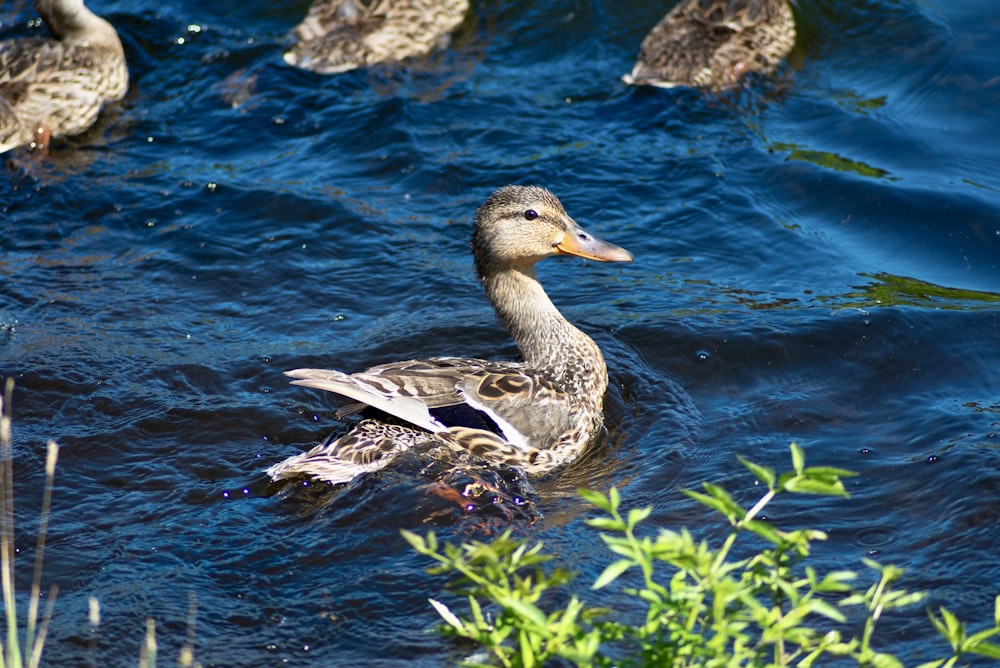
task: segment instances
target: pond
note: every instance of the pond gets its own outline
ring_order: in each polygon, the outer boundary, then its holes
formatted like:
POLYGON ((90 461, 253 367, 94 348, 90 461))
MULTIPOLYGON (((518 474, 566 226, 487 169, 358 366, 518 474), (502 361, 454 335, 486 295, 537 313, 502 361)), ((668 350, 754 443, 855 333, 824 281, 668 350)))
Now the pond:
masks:
MULTIPOLYGON (((457 662, 465 649, 429 631, 438 618, 427 602, 442 586, 398 534, 404 527, 460 541, 513 526, 517 535, 539 540, 579 577, 581 593, 611 559, 583 520, 593 512, 574 490, 620 488, 626 507, 652 505, 651 525, 719 535, 718 523, 680 492, 709 480, 751 504, 759 492, 736 455, 785 471, 791 441, 803 446, 808 463, 851 468, 850 499, 806 498, 775 504, 771 517, 780 527, 810 526, 830 532, 818 555, 827 567, 859 569, 866 555, 907 569, 902 584, 970 621, 988 621, 1000 586, 1000 209, 1000 8, 977 1, 799 0, 797 48, 776 79, 721 96, 623 85, 643 35, 673 3, 478 1, 448 50, 412 63, 322 77, 284 64, 280 49, 309 3, 94 0, 89 5, 119 28, 131 66, 131 91, 89 134, 56 145, 46 158, 9 152, 0 184, 0 376, 14 377, 14 465, 19 587, 28 591, 48 438, 61 443, 43 585, 60 587, 44 660, 49 665, 135 666, 147 616, 155 618, 162 661, 172 661, 189 631, 189 606, 196 597, 196 656, 204 665, 439 665, 457 662), (333 395, 289 385, 282 371, 311 365, 355 371, 380 362, 445 355, 512 359, 517 351, 497 322, 475 278, 468 249, 473 212, 491 191, 510 182, 550 187, 581 226, 635 254, 629 266, 560 259, 539 266, 552 301, 604 349, 612 381, 606 404, 608 436, 581 460, 534 485, 516 517, 464 510, 427 491, 422 461, 412 458, 343 487, 268 483, 266 468, 346 428, 333 395), (101 627, 94 637, 86 616, 91 596, 101 603, 101 627)), ((883 647, 911 663, 939 655, 922 605, 882 620, 883 647)), ((0 7, 0 38, 38 33, 30 2, 19 0, 0 7)))

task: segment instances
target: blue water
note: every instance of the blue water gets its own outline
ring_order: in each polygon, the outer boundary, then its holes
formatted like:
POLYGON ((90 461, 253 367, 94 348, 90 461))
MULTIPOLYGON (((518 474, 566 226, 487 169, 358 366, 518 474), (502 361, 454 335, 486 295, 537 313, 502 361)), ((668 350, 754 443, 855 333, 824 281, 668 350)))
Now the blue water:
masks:
MULTIPOLYGON (((981 1, 799 0, 799 45, 777 81, 723 97, 626 87, 621 82, 645 33, 671 3, 480 1, 447 51, 415 64, 324 77, 290 69, 280 60, 281 44, 309 3, 92 1, 122 33, 134 80, 128 97, 89 134, 56 146, 47 159, 7 153, 0 185, 0 375, 15 377, 15 469, 20 585, 28 589, 46 439, 62 444, 44 581, 60 587, 45 658, 49 665, 135 666, 147 615, 156 618, 161 657, 171 662, 187 636, 190 595, 197 596, 196 657, 206 665, 441 665, 461 658, 465 649, 428 631, 438 620, 425 599, 442 593, 397 531, 432 527, 456 541, 510 526, 545 545, 581 577, 581 593, 594 602, 627 607, 627 599, 598 600, 584 588, 611 558, 582 520, 590 511, 573 490, 618 485, 628 506, 653 505, 653 524, 719 535, 716 520, 684 497, 679 489, 715 481, 749 503, 760 493, 735 456, 785 470, 789 441, 801 443, 810 463, 853 468, 850 500, 810 498, 778 502, 769 516, 782 527, 813 526, 831 533, 817 555, 829 567, 859 569, 864 555, 907 568, 903 584, 968 620, 986 622, 1000 585, 1000 188, 1000 9, 981 1), (269 486, 263 470, 339 430, 335 397, 288 385, 281 371, 308 365, 353 370, 416 355, 514 356, 475 280, 467 248, 474 208, 496 187, 510 182, 548 185, 581 224, 636 255, 630 266, 551 260, 540 271, 554 301, 604 348, 613 383, 607 401, 609 436, 586 459, 535 485, 514 517, 463 509, 426 491, 416 458, 342 488, 269 486), (86 616, 88 597, 100 599, 103 619, 95 641, 86 616)), ((913 664, 945 653, 931 638, 923 605, 885 617, 879 645, 913 664)), ((0 7, 0 38, 36 33, 28 1, 0 7)))

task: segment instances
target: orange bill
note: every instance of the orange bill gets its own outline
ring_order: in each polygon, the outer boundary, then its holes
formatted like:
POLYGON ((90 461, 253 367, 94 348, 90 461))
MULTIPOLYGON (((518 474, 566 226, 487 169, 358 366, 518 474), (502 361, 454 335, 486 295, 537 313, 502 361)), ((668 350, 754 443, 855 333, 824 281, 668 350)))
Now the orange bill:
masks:
POLYGON ((622 248, 598 238, 578 226, 568 230, 562 240, 554 246, 557 253, 576 256, 603 262, 631 262, 633 258, 632 254, 622 248))

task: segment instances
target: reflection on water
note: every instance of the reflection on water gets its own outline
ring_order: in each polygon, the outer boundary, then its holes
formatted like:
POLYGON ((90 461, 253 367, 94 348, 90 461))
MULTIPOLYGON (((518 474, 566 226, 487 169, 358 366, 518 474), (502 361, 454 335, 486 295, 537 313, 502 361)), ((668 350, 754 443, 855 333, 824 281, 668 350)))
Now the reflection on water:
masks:
MULTIPOLYGON (((434 527, 446 538, 480 537, 510 526, 539 540, 587 583, 611 560, 582 519, 590 513, 574 490, 618 485, 628 506, 653 504, 655 522, 713 536, 718 529, 679 490, 712 480, 746 500, 757 494, 736 454, 781 470, 790 440, 802 444, 810 462, 857 470, 849 500, 801 499, 774 506, 775 522, 829 531, 819 556, 841 569, 868 555, 909 568, 905 583, 967 619, 985 619, 1000 588, 1000 567, 982 557, 997 551, 1000 325, 1000 181, 995 170, 1000 21, 970 0, 943 4, 817 0, 798 3, 800 44, 778 82, 720 97, 625 87, 619 78, 662 9, 646 3, 482 2, 447 50, 419 63, 321 77, 284 66, 280 47, 306 7, 105 1, 99 7, 120 27, 132 65, 134 88, 97 130, 38 156, 8 153, 0 186, 0 374, 14 376, 19 564, 30 559, 46 438, 62 443, 45 580, 61 586, 45 659, 53 665, 78 665, 88 646, 87 599, 101 599, 100 665, 133 665, 147 615, 156 617, 162 654, 185 642, 190 591, 199 597, 197 657, 207 665, 383 665, 405 661, 437 666, 461 658, 453 643, 426 632, 437 620, 425 600, 440 593, 397 530, 434 527), (538 268, 554 302, 600 344, 608 361, 607 436, 564 472, 535 481, 466 460, 457 470, 425 452, 343 488, 268 484, 264 469, 342 429, 336 399, 289 388, 281 371, 310 365, 355 370, 385 361, 439 355, 510 358, 517 351, 495 321, 473 272, 467 249, 474 209, 493 188, 510 182, 548 185, 583 226, 630 249, 635 264, 614 268, 566 260, 538 268)), ((917 609, 885 620, 886 646, 910 662, 926 653, 926 616, 917 609)), ((0 37, 30 33, 30 2, 3 5, 0 37)))

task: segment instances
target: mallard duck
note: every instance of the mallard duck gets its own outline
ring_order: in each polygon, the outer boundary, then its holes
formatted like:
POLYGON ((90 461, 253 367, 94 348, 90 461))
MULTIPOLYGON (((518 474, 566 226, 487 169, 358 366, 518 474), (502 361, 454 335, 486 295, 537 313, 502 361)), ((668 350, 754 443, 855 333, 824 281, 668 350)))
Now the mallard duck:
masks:
POLYGON ((642 42, 637 61, 630 74, 622 78, 628 84, 665 87, 686 86, 718 91, 735 86, 748 72, 773 73, 793 47, 796 37, 794 18, 788 0, 683 0, 650 31, 642 42))
POLYGON ((395 62, 407 58, 423 56, 435 49, 446 45, 452 32, 461 24, 469 8, 469 0, 316 0, 303 21, 292 30, 296 42, 284 55, 284 60, 291 65, 323 74, 333 74, 384 62, 395 62))
POLYGON ((44 146, 50 137, 72 136, 88 129, 95 121, 104 104, 124 97, 128 86, 128 73, 121 41, 113 26, 90 11, 81 0, 36 0, 35 6, 54 38, 32 37, 15 39, 0 43, 0 152, 22 145, 44 146))
POLYGON ((559 200, 547 189, 531 186, 505 186, 489 196, 476 215, 471 247, 477 273, 500 321, 516 342, 524 361, 516 362, 444 357, 389 363, 352 374, 322 369, 298 369, 286 372, 294 384, 330 391, 353 400, 392 419, 364 418, 342 437, 272 466, 267 472, 272 479, 306 477, 336 483, 346 482, 360 474, 384 468, 397 454, 432 440, 460 453, 470 453, 494 465, 519 467, 526 475, 540 475, 576 458, 603 425, 602 405, 609 378, 604 359, 596 343, 562 316, 536 278, 535 263, 548 256, 571 255, 606 262, 631 262, 631 254, 586 232, 567 214, 559 200))

